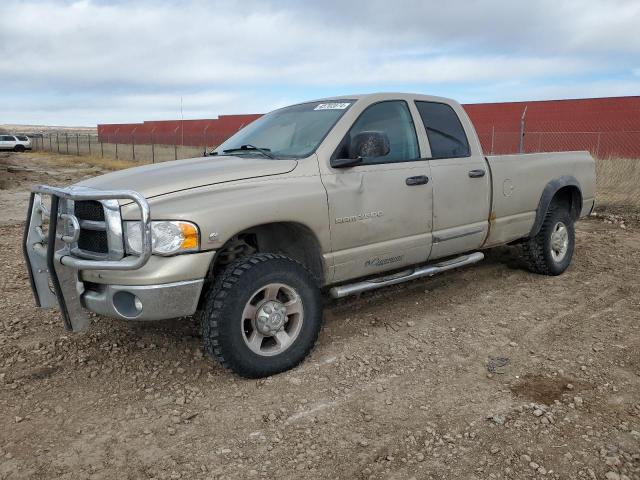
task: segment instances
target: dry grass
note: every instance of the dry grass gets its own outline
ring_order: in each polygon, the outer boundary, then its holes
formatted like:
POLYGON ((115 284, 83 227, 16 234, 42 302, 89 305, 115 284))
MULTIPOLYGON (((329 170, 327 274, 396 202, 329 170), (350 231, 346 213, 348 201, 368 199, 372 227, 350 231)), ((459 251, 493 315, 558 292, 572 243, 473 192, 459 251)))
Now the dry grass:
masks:
POLYGON ((636 216, 640 214, 640 159, 609 158, 611 159, 597 159, 596 164, 597 192, 596 202, 598 211, 609 211, 615 213, 630 213, 636 216))
POLYGON ((31 152, 30 154, 34 159, 43 161, 44 163, 48 163, 54 166, 72 168, 81 168, 85 166, 95 167, 106 170, 119 170, 141 165, 145 163, 139 162, 133 162, 129 160, 118 160, 110 158, 104 158, 94 155, 82 155, 80 156, 64 154, 59 154, 47 152, 31 152))

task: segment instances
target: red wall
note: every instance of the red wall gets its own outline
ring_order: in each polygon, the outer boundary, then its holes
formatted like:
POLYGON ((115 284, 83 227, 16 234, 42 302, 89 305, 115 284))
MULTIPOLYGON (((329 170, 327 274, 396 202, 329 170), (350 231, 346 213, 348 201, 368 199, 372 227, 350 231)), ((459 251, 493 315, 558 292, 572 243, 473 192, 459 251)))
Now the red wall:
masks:
POLYGON ((520 119, 525 108, 527 108, 525 119, 525 152, 548 151, 588 150, 600 157, 620 156, 627 157, 640 157, 640 96, 587 99, 497 103, 491 104, 468 104, 464 106, 478 133, 485 153, 491 153, 493 144, 493 153, 514 153, 518 151, 520 136, 520 119))
POLYGON ((98 124, 99 141, 107 143, 148 144, 152 143, 174 145, 217 146, 241 128, 261 116, 261 114, 247 114, 243 115, 222 115, 215 119, 146 121, 142 123, 122 124, 98 124))
MULTIPOLYGON (((478 133, 485 153, 517 153, 519 146, 520 117, 527 106, 525 121, 525 152, 579 150, 588 150, 600 157, 622 156, 640 158, 640 96, 588 99, 472 104, 464 105, 478 133)), ((198 146, 217 146, 242 127, 261 116, 260 114, 244 115, 222 115, 216 119, 147 121, 137 124, 108 124, 98 125, 99 140, 107 143, 168 144, 180 144, 198 146)))

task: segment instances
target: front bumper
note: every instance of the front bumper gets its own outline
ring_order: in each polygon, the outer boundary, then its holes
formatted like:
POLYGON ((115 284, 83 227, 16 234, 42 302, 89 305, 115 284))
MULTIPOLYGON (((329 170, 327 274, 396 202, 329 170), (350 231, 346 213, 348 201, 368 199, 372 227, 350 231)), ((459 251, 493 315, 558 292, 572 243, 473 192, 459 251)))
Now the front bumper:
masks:
POLYGON ((204 252, 191 253, 166 257, 162 256, 152 255, 148 262, 140 269, 124 271, 112 270, 84 270, 80 272, 80 279, 85 282, 115 285, 136 285, 140 286, 166 284, 192 280, 203 279, 208 275, 209 268, 216 252, 212 251, 202 251, 204 252))
POLYGON ((145 266, 151 255, 150 209, 146 199, 136 192, 123 190, 113 191, 101 191, 85 187, 59 188, 42 185, 32 188, 23 241, 23 251, 37 307, 50 308, 60 307, 65 326, 68 330, 81 331, 91 322, 84 307, 83 298, 87 291, 84 283, 80 278, 80 270, 135 270, 145 266), (83 255, 78 242, 83 223, 73 213, 72 202, 89 200, 104 202, 105 216, 104 221, 92 222, 92 228, 100 228, 108 232, 110 246, 121 242, 121 225, 118 201, 125 199, 138 205, 142 226, 142 252, 140 256, 126 256, 122 245, 98 259, 83 255), (48 208, 43 198, 48 196, 51 200, 48 208))
POLYGON ((158 320, 191 315, 196 312, 204 280, 190 280, 156 285, 110 285, 92 284, 83 294, 81 300, 83 304, 88 310, 102 315, 129 320, 158 320))
POLYGON ((158 320, 192 315, 196 311, 204 282, 214 251, 209 251, 171 257, 156 257, 151 255, 150 212, 147 201, 134 191, 101 191, 85 187, 60 188, 45 186, 36 186, 31 195, 23 242, 24 255, 37 307, 60 308, 66 329, 77 331, 84 329, 90 322, 87 311, 127 320, 158 320), (137 204, 143 226, 143 252, 139 257, 124 254, 120 210, 118 203, 122 199, 127 199, 137 204), (79 248, 78 230, 84 226, 107 230, 109 250, 102 258, 92 258, 79 248), (95 200, 104 204, 105 220, 90 222, 77 218, 69 201, 95 200), (42 199, 46 196, 52 197, 50 206, 42 199))

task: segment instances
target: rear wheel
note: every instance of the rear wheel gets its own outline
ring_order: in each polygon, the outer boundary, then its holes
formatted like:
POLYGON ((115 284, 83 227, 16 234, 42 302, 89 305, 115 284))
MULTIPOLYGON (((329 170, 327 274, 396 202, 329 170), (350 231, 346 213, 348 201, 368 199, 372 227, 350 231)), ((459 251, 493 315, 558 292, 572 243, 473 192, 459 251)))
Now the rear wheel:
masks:
POLYGON ((203 337, 205 351, 216 358, 223 366, 244 377, 257 378, 268 376, 293 368, 305 358, 312 348, 320 330, 322 314, 322 305, 319 287, 311 274, 299 263, 283 255, 271 254, 256 254, 238 261, 228 267, 214 283, 207 297, 202 317, 203 337))
POLYGON ((523 243, 523 253, 529 269, 533 272, 546 275, 559 275, 567 269, 571 262, 575 245, 575 237, 574 222, 566 205, 553 203, 550 207, 539 233, 523 243))

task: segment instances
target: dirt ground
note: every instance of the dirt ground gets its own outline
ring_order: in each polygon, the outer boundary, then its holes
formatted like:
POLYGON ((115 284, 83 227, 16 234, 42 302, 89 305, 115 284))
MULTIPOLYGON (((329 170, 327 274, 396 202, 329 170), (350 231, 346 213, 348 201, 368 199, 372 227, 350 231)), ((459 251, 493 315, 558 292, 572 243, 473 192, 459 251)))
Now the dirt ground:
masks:
POLYGON ((577 225, 577 247, 572 267, 561 277, 543 277, 524 271, 515 246, 496 249, 478 266, 328 304, 324 326, 315 350, 300 368, 263 380, 240 380, 202 355, 199 326, 190 318, 148 324, 130 323, 98 317, 87 334, 66 333, 57 311, 35 309, 21 255, 22 222, 28 185, 40 182, 63 184, 101 171, 95 166, 62 167, 39 155, 0 154, 0 233, 4 244, 0 257, 0 478, 124 479, 277 478, 413 479, 640 479, 640 224, 623 216, 595 216, 577 225))

